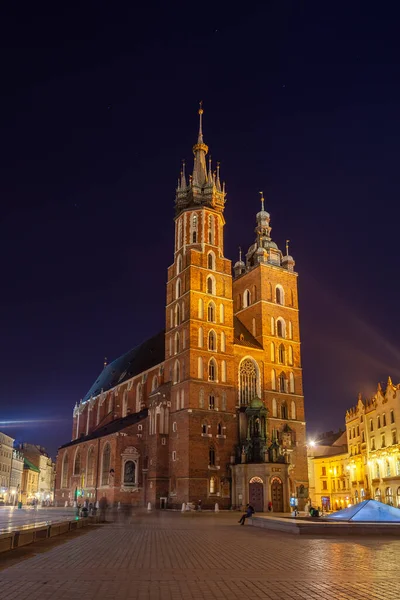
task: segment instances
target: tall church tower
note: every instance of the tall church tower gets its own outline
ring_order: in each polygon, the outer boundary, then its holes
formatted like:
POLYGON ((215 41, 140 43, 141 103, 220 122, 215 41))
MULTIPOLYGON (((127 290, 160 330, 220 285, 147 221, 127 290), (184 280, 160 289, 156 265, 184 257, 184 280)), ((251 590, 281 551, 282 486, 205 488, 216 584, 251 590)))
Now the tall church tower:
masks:
POLYGON ((210 157, 206 163, 208 147, 204 142, 202 128, 203 109, 200 105, 198 140, 193 147, 194 159, 193 173, 187 182, 184 164, 176 192, 174 261, 168 270, 165 343, 166 347, 166 379, 171 381, 170 430, 169 434, 170 472, 170 499, 175 504, 202 501, 204 505, 218 501, 223 506, 230 507, 230 473, 229 466, 237 438, 233 345, 233 312, 231 262, 224 257, 224 227, 225 187, 220 180, 219 164, 214 172, 210 157))
MULTIPOLYGON (((261 192, 261 209, 256 216, 255 241, 250 247, 243 262, 241 255, 234 267, 235 276, 233 284, 234 315, 252 335, 262 349, 260 356, 261 399, 268 412, 266 437, 268 452, 264 463, 282 461, 282 466, 268 467, 262 480, 272 481, 274 472, 283 484, 279 492, 284 496, 282 504, 273 494, 279 489, 270 485, 271 500, 288 511, 288 498, 297 498, 299 507, 303 507, 308 495, 308 480, 305 435, 304 401, 301 363, 297 274, 294 270, 295 261, 289 254, 287 241, 285 256, 279 249, 277 245, 271 238, 270 214, 264 208, 264 197, 261 192)), ((245 420, 244 416, 251 399, 244 397, 239 388, 238 408, 240 421, 245 420)), ((247 494, 247 484, 239 479, 247 474, 240 473, 237 486, 243 487, 247 494)), ((243 362, 238 366, 240 382, 245 376, 243 362)), ((240 432, 241 444, 246 436, 240 432)), ((248 462, 247 456, 243 462, 248 462)))

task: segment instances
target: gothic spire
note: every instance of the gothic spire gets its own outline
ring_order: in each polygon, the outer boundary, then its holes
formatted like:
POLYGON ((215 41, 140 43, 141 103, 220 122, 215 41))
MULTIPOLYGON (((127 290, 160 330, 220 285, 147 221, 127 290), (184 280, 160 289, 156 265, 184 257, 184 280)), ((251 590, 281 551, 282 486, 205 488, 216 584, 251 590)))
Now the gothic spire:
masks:
POLYGON ((207 172, 205 158, 208 151, 208 146, 204 143, 203 139, 202 124, 202 117, 203 113, 202 102, 200 102, 200 107, 198 112, 199 116, 199 128, 198 139, 197 143, 193 147, 194 159, 193 182, 194 186, 202 187, 207 180, 207 172))

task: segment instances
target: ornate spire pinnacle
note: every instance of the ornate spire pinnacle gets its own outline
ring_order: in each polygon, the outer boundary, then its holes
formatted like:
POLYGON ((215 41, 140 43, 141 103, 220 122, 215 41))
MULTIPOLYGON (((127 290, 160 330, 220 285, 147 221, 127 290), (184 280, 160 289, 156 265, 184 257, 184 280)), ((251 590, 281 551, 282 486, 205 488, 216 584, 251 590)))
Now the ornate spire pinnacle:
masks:
POLYGON ((390 376, 388 377, 387 386, 393 386, 392 380, 390 376))
POLYGON ((209 162, 208 177, 208 184, 211 185, 212 185, 213 181, 212 168, 212 159, 210 154, 209 158, 209 162))
POLYGON ((216 186, 219 192, 220 190, 221 192, 220 174, 220 164, 221 163, 217 162, 217 166, 216 181, 216 186))
POLYGON ((207 180, 207 173, 206 166, 205 157, 208 151, 208 146, 204 143, 203 139, 202 126, 202 117, 203 113, 202 102, 200 102, 199 115, 199 131, 197 144, 193 145, 194 160, 193 181, 193 185, 200 187, 202 187, 207 180))
POLYGON ((199 125, 198 142, 196 143, 200 144, 203 144, 202 122, 202 116, 204 111, 203 110, 202 106, 203 102, 201 101, 200 100, 199 107, 199 112, 198 110, 199 118, 199 125))
POLYGON ((264 198, 263 193, 262 191, 259 192, 261 197, 260 199, 261 201, 261 211, 264 212, 264 198))
POLYGON ((187 186, 185 172, 185 160, 182 160, 181 180, 181 188, 182 190, 186 189, 187 186))
POLYGON ((290 240, 286 240, 286 255, 289 256, 289 244, 290 240))
POLYGON ((239 247, 239 261, 242 261, 242 250, 240 246, 239 247))

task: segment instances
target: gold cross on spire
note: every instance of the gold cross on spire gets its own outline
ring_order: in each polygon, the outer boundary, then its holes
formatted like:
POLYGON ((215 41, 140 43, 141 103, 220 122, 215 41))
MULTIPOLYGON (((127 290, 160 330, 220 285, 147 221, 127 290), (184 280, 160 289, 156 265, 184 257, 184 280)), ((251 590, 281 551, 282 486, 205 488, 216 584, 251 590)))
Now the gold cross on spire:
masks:
POLYGON ((263 213, 264 211, 264 199, 263 192, 261 191, 259 192, 261 196, 261 209, 263 213))

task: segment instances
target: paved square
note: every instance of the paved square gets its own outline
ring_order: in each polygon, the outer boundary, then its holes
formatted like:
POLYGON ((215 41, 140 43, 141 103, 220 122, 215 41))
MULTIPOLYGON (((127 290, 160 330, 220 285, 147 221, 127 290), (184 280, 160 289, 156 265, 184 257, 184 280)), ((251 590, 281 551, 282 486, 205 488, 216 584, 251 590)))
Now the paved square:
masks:
POLYGON ((316 539, 277 533, 237 524, 238 514, 185 514, 165 512, 135 515, 130 524, 114 523, 99 527, 77 538, 71 538, 48 551, 36 555, 0 572, 1 598, 9 600, 108 599, 123 600, 249 599, 298 600, 400 600, 400 576, 398 564, 400 540, 369 538, 316 539))

